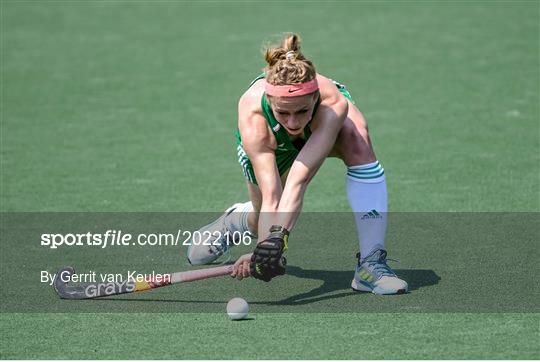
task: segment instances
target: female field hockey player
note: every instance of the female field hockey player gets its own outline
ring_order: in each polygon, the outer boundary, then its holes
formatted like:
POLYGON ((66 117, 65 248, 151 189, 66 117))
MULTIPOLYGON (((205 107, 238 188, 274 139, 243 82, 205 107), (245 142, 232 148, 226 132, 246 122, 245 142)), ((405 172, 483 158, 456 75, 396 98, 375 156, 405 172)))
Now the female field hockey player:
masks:
POLYGON ((258 234, 258 242, 252 254, 246 254, 236 261, 232 275, 240 279, 250 276, 267 281, 286 272, 281 258, 288 245, 288 237, 300 212, 307 186, 327 157, 338 157, 345 163, 348 200, 355 215, 360 251, 351 287, 357 291, 367 291, 379 294, 394 294, 407 292, 407 283, 399 278, 387 264, 385 245, 387 218, 387 191, 384 171, 373 151, 365 119, 354 103, 345 86, 316 72, 314 65, 300 51, 300 38, 295 34, 286 34, 282 40, 281 45, 267 49, 265 56, 267 66, 264 73, 255 79, 239 100, 238 111, 237 148, 251 202, 234 204, 216 221, 200 229, 200 233, 208 231, 215 235, 208 245, 191 245, 187 254, 190 264, 207 264, 229 252, 232 245, 229 239, 233 232, 258 234))

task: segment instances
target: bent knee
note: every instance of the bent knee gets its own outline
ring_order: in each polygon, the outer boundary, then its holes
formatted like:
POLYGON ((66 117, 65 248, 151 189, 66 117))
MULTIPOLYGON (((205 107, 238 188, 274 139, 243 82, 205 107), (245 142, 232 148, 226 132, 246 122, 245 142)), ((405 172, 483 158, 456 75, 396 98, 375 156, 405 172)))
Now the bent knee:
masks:
POLYGON ((358 122, 354 123, 348 118, 338 135, 334 149, 336 155, 340 158, 347 164, 361 164, 367 162, 371 162, 375 160, 375 158, 371 143, 366 122, 358 122))

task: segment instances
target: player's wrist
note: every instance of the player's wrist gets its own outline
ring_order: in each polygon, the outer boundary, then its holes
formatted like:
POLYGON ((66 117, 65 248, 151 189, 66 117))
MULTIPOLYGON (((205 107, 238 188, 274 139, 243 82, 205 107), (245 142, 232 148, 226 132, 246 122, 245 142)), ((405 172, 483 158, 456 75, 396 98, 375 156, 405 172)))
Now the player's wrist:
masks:
POLYGON ((283 256, 284 251, 286 251, 288 246, 287 243, 289 232, 287 229, 279 225, 272 225, 269 230, 269 236, 257 245, 252 256, 250 266, 250 274, 256 278, 268 282, 277 276, 285 274, 285 270, 286 260, 283 256))
POLYGON ((288 246, 289 230, 284 227, 280 225, 272 225, 269 230, 270 233, 267 239, 277 239, 281 241, 282 241, 282 249, 283 251, 287 250, 288 246))
POLYGON ((269 230, 270 234, 271 235, 275 235, 279 237, 286 236, 287 236, 291 233, 286 228, 280 225, 272 225, 269 230))

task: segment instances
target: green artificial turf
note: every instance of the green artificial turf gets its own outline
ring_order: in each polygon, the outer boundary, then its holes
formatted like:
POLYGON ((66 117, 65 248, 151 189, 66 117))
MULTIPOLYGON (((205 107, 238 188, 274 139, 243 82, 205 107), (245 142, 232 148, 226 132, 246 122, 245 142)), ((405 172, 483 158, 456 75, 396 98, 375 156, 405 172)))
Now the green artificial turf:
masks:
MULTIPOLYGON (((25 344, 25 358, 64 359, 132 359, 320 359, 534 359, 538 357, 538 345, 529 339, 536 334, 539 320, 537 314, 407 314, 373 314, 351 313, 311 314, 253 314, 253 319, 233 322, 223 313, 195 314, 99 314, 91 316, 84 314, 18 314, 2 315, 2 326, 12 332, 3 336, 4 346, 25 344), (24 325, 35 325, 31 329, 24 325)), ((21 353, 15 349, 3 347, 2 358, 21 358, 21 353)))
MULTIPOLYGON (((540 167, 539 126, 539 6, 537 1, 277 2, 151 2, 1 1, 1 157, 0 208, 2 212, 1 269, 0 359, 118 358, 376 359, 380 358, 539 359, 538 282, 533 278, 537 274, 540 167), (70 260, 82 268, 161 270, 165 272, 187 269, 181 249, 154 248, 47 250, 38 245, 37 233, 18 212, 36 212, 42 224, 50 212, 218 212, 247 197, 233 139, 237 99, 265 64, 259 51, 264 39, 284 31, 296 31, 303 37, 305 54, 314 61, 319 72, 346 84, 368 121, 375 150, 387 174, 390 210, 399 212, 391 221, 388 238, 389 254, 402 262, 393 266, 413 287, 409 295, 385 298, 348 291, 356 249, 352 219, 308 224, 309 213, 291 238, 289 274, 265 286, 252 279, 241 283, 220 279, 161 289, 119 300, 59 301, 49 287, 39 283, 39 270, 54 270, 70 260), (251 302, 252 320, 231 323, 223 311, 228 298, 239 295, 251 302)), ((339 160, 327 160, 307 191, 304 210, 332 216, 349 210, 345 189, 345 169, 339 160)), ((50 226, 61 224, 56 213, 50 226)))

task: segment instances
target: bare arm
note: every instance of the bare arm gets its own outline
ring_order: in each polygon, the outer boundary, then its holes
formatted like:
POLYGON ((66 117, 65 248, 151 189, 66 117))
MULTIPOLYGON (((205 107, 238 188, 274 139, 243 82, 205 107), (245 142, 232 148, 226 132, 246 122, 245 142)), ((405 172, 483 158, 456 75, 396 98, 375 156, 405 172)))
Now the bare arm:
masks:
MULTIPOLYGON (((261 191, 262 201, 258 225, 259 241, 264 241, 273 222, 272 218, 277 210, 282 193, 282 185, 274 153, 277 146, 274 136, 267 126, 267 122, 258 106, 261 94, 254 91, 245 94, 240 100, 238 109, 239 117, 239 128, 243 146, 252 164, 259 187, 261 191), (265 235, 263 239, 261 233, 265 235)), ((251 275, 251 265, 252 253, 248 253, 239 258, 234 264, 231 276, 235 277, 240 280, 251 275)))
POLYGON ((336 94, 320 104, 316 115, 312 121, 313 127, 313 132, 306 144, 303 148, 290 169, 284 189, 280 199, 278 211, 280 219, 278 223, 289 230, 293 228, 301 209, 305 192, 309 183, 320 167, 331 150, 348 112, 348 105, 346 99, 340 94, 336 94))
POLYGON ((290 169, 284 189, 283 190, 276 162, 275 155, 276 141, 259 107, 260 94, 243 96, 239 103, 239 127, 244 148, 252 163, 262 196, 262 203, 258 226, 259 242, 268 237, 270 225, 277 224, 291 230, 295 223, 301 208, 303 199, 307 186, 320 167, 331 150, 348 112, 348 105, 346 100, 338 91, 333 83, 323 76, 320 81, 322 101, 312 121, 312 134, 290 169))
POLYGON ((258 108, 250 106, 255 102, 249 97, 241 99, 239 105, 239 127, 244 148, 252 164, 259 187, 261 191, 262 199, 258 228, 259 240, 265 240, 260 236, 265 236, 273 223, 279 204, 282 194, 282 186, 280 177, 276 162, 275 155, 276 142, 272 132, 268 127, 266 120, 258 108))
MULTIPOLYGON (((252 257, 259 257, 263 253, 255 255, 259 247, 269 249, 283 247, 279 240, 268 240, 270 225, 277 224, 291 230, 295 223, 301 209, 303 197, 308 184, 320 167, 334 145, 338 133, 342 126, 348 111, 348 105, 346 99, 337 91, 335 86, 328 79, 324 78, 323 83, 328 91, 322 101, 312 123, 312 135, 300 153, 290 169, 284 190, 283 191, 280 177, 275 158, 276 141, 260 109, 256 106, 260 100, 260 95, 251 98, 249 94, 242 97, 239 103, 239 127, 244 148, 250 159, 262 194, 261 212, 258 225, 259 243, 254 254, 246 254, 235 263, 232 275, 240 279, 254 274, 259 278, 267 281, 257 268, 253 269, 252 257)), ((321 95, 324 94, 321 86, 321 95)))

